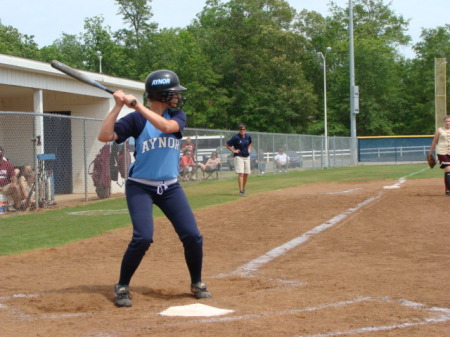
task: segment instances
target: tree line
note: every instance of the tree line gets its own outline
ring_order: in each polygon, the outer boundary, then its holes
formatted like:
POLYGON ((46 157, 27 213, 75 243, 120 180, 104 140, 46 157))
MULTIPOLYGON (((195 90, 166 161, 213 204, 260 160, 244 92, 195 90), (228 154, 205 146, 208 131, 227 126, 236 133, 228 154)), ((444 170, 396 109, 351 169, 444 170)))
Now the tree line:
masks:
MULTIPOLYGON (((144 81, 149 72, 159 69, 174 70, 187 90, 188 103, 185 107, 189 127, 235 130, 237 123, 246 123, 250 129, 264 132, 293 133, 319 135, 324 133, 323 74, 323 58, 318 56, 319 51, 326 59, 328 136, 350 136, 348 9, 329 2, 329 17, 307 9, 298 12, 283 0, 207 0, 203 9, 187 28, 161 29, 152 20, 151 0, 115 0, 126 28, 113 31, 101 15, 85 19, 83 32, 78 35, 63 34, 53 44, 39 48, 32 36, 21 34, 15 27, 0 25, 0 52, 47 62, 56 59, 76 68, 97 72, 99 68, 98 50, 102 52, 102 73, 114 76, 144 81)), ((434 133, 434 58, 446 58, 450 50, 450 25, 422 30, 421 40, 412 46, 415 53, 415 58, 408 59, 399 52, 399 47, 411 45, 411 39, 407 34, 408 20, 393 11, 390 4, 383 0, 355 0, 353 8, 355 77, 360 92, 359 113, 356 118, 358 136, 387 135, 417 135, 434 133)))

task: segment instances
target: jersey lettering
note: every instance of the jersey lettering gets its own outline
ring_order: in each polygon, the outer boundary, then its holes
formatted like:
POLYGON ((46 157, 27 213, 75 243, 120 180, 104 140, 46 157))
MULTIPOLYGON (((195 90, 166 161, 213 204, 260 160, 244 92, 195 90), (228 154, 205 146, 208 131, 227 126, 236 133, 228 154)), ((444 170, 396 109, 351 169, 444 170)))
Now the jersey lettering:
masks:
POLYGON ((146 140, 142 142, 142 149, 141 153, 142 153, 159 148, 168 148, 178 150, 180 149, 180 140, 172 137, 156 137, 158 138, 154 138, 146 140))
POLYGON ((172 149, 179 150, 180 148, 180 141, 181 140, 177 139, 171 137, 169 138, 168 139, 168 147, 172 149))
POLYGON ((167 138, 165 137, 163 138, 159 138, 159 148, 166 148, 167 146, 167 138))

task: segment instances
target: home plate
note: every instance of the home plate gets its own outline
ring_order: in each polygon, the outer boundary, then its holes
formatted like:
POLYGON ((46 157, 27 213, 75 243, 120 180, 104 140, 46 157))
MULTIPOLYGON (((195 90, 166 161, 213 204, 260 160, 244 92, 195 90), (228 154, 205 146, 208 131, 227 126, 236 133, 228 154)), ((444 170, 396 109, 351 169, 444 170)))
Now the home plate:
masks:
POLYGON ((384 186, 384 189, 398 189, 401 187, 398 185, 393 185, 389 186, 384 186))
POLYGON ((177 306, 171 307, 158 314, 165 316, 181 316, 188 317, 209 316, 218 316, 228 314, 234 312, 234 310, 230 310, 217 308, 201 304, 190 304, 192 305, 177 306))

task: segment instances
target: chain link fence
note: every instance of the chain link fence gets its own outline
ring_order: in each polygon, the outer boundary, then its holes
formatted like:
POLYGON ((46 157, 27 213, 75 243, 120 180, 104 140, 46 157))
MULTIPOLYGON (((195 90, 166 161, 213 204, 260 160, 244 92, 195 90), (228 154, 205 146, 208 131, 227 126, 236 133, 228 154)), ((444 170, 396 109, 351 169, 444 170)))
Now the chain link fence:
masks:
MULTIPOLYGON (((127 143, 119 146, 114 143, 105 144, 98 141, 97 136, 102 120, 89 118, 73 117, 62 114, 45 114, 10 112, 0 112, 0 145, 4 150, 4 157, 20 170, 26 165, 32 166, 35 176, 36 207, 47 207, 56 203, 97 200, 124 193, 124 183, 127 177, 128 167, 133 160, 134 140, 130 139, 127 143)), ((346 137, 331 137, 325 143, 325 137, 287 134, 260 133, 249 130, 253 143, 251 158, 253 172, 257 174, 266 173, 276 173, 273 157, 282 148, 291 158, 289 170, 318 169, 326 167, 334 167, 355 165, 352 159, 351 139, 346 137)), ((197 162, 206 161, 213 151, 217 151, 222 162, 221 169, 217 176, 218 180, 234 177, 234 169, 231 154, 224 144, 238 131, 197 129, 185 128, 183 142, 190 138, 195 147, 194 157, 197 162)), ((197 180, 202 180, 201 176, 197 172, 197 180)))
MULTIPOLYGON (((273 159, 280 149, 287 153, 290 158, 290 165, 289 169, 320 169, 326 167, 334 167, 354 165, 351 154, 350 147, 351 143, 350 138, 344 137, 336 137, 328 138, 328 145, 325 141, 325 137, 304 135, 267 133, 255 132, 249 130, 248 133, 252 138, 251 164, 252 164, 253 173, 260 174, 264 166, 264 173, 276 173, 275 166, 273 159)), ((221 169, 222 176, 228 176, 225 172, 234 170, 232 156, 229 150, 225 147, 225 143, 238 131, 198 129, 193 129, 187 128, 184 133, 184 139, 190 138, 195 148, 194 157, 197 162, 201 161, 205 162, 212 152, 217 152, 222 164, 221 169)))

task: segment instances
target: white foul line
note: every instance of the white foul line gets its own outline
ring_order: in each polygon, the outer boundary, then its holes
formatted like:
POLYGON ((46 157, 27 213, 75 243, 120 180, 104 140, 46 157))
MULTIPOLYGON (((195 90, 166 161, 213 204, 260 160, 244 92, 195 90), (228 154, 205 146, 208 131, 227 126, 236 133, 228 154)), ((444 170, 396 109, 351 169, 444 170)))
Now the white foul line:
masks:
MULTIPOLYGON (((217 275, 218 278, 233 276, 249 277, 263 265, 283 255, 290 250, 306 242, 314 236, 334 226, 356 211, 365 206, 380 198, 383 192, 379 192, 378 194, 360 203, 356 206, 347 210, 324 223, 282 245, 275 248, 263 255, 238 268, 230 273, 217 275)), ((384 186, 384 189, 399 188, 402 184, 406 182, 406 178, 422 172, 426 169, 424 169, 414 172, 404 177, 399 178, 397 183, 391 186, 384 186)))
MULTIPOLYGON (((120 330, 114 330, 114 333, 120 335, 126 334, 127 335, 141 331, 156 331, 156 329, 166 329, 170 327, 185 326, 203 324, 228 323, 256 319, 263 319, 267 317, 284 316, 296 315, 300 313, 311 312, 315 312, 331 308, 342 307, 346 307, 354 304, 372 302, 397 303, 406 307, 410 307, 432 313, 438 312, 439 315, 422 319, 413 318, 408 322, 383 326, 378 326, 363 327, 351 330, 322 333, 296 337, 328 337, 357 334, 405 328, 430 324, 435 324, 450 321, 450 309, 434 307, 431 308, 421 304, 402 299, 398 300, 393 300, 388 297, 360 297, 350 300, 345 300, 340 302, 320 304, 316 306, 257 313, 252 313, 241 315, 221 317, 208 318, 177 322, 160 325, 148 326, 141 328, 127 328, 120 330)), ((95 335, 102 336, 108 335, 113 332, 104 332, 95 335)))
MULTIPOLYGON (((240 267, 234 271, 226 275, 222 274, 217 277, 224 277, 232 275, 236 275, 248 277, 263 265, 284 254, 290 250, 306 242, 314 236, 334 226, 354 212, 380 198, 382 194, 382 191, 375 196, 368 199, 349 209, 298 237, 282 245, 271 250, 262 256, 240 267)), ((370 332, 384 331, 450 321, 450 309, 437 307, 427 308, 422 304, 413 302, 406 300, 399 300, 398 302, 403 305, 425 310, 431 312, 437 312, 441 315, 433 317, 427 318, 420 321, 407 322, 396 324, 376 327, 374 326, 344 331, 339 331, 310 335, 303 337, 326 337, 358 334, 370 332)), ((300 309, 294 309, 271 312, 219 318, 207 319, 171 324, 165 324, 164 327, 172 326, 185 325, 196 323, 209 323, 226 322, 280 315, 289 315, 304 312, 315 311, 331 307, 335 307, 344 306, 361 302, 377 300, 376 298, 364 297, 352 300, 326 304, 313 307, 308 307, 300 309)), ((60 318, 77 317, 86 315, 88 313, 78 313, 80 314, 42 315, 41 318, 60 318)), ((405 178, 424 171, 423 170, 399 179, 397 183, 391 186, 384 186, 385 189, 399 188, 406 180, 405 178)), ((1 296, 0 301, 12 298, 21 297, 34 297, 41 296, 38 294, 24 295, 23 293, 10 296, 1 296)), ((120 333, 126 331, 135 331, 144 329, 124 329, 126 330, 115 330, 114 333, 120 333)), ((9 307, 0 303, 0 309, 5 309, 9 307)), ((391 302, 390 298, 383 298, 382 301, 391 302)), ((157 328, 156 327, 146 327, 144 330, 151 328, 157 328)))
MULTIPOLYGON (((419 326, 423 325, 440 323, 450 321, 450 309, 444 308, 439 308, 433 307, 433 308, 424 309, 431 312, 438 312, 442 313, 441 315, 424 319, 420 321, 416 320, 412 322, 408 322, 390 325, 380 326, 362 327, 362 328, 344 331, 340 331, 317 334, 297 337, 329 337, 346 335, 363 334, 361 333, 372 332, 385 331, 405 328, 419 326)), ((415 308, 424 308, 424 304, 415 303, 408 301, 403 301, 401 300, 398 302, 406 306, 412 306, 408 304, 413 303, 415 308)), ((386 301, 390 301, 389 299, 386 301)))
POLYGON ((265 254, 251 261, 228 274, 220 274, 218 277, 238 276, 249 277, 263 265, 283 255, 290 250, 306 242, 314 236, 334 226, 356 211, 365 206, 380 198, 381 194, 380 192, 379 194, 364 201, 358 204, 356 207, 350 208, 338 215, 296 238, 295 238, 288 242, 271 250, 265 254))

